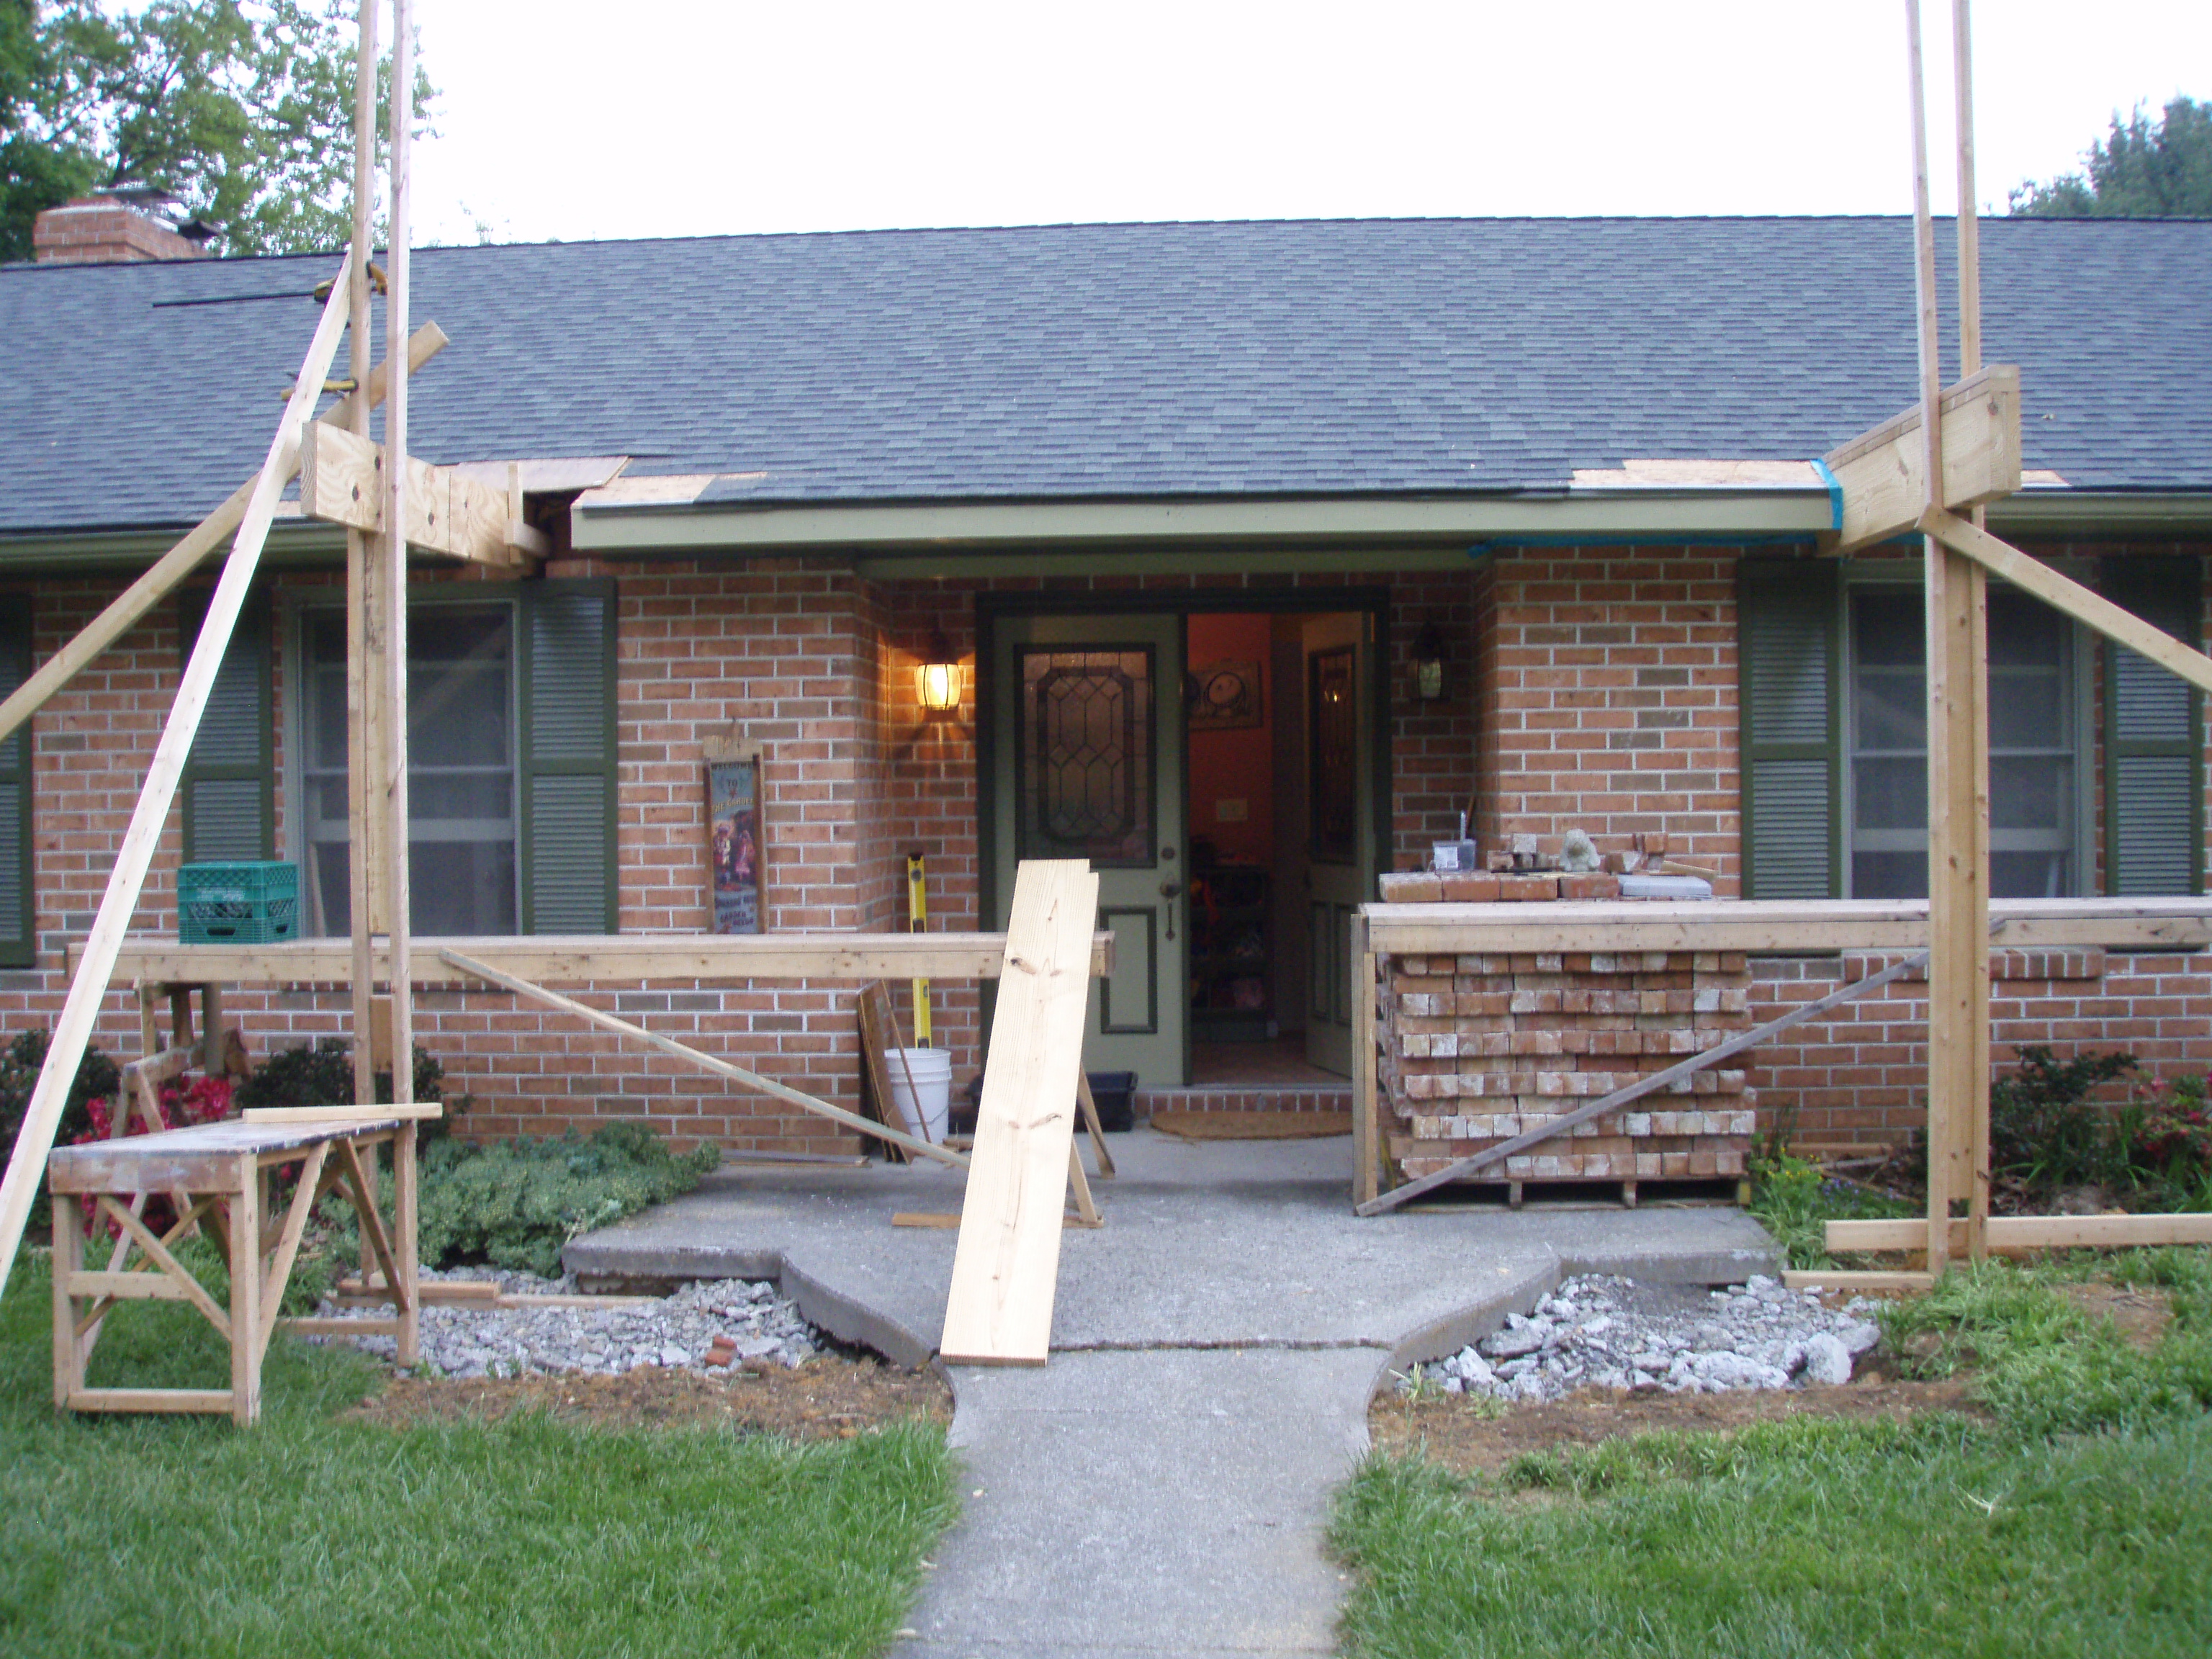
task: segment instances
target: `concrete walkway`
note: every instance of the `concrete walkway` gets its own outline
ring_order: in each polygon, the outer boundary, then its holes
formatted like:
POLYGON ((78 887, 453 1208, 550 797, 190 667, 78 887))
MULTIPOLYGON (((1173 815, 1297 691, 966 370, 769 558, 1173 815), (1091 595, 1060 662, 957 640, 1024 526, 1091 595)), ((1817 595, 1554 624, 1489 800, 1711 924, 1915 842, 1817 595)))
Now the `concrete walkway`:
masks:
MULTIPOLYGON (((1458 1211, 1358 1219, 1349 1213, 1349 1140, 1188 1145, 1141 1130, 1109 1138, 1121 1178, 1094 1184, 1108 1226, 1064 1233, 1051 1364, 1041 1370, 955 1368, 952 1442, 966 1465, 965 1514, 942 1545, 902 1659, 1329 1653, 1342 1579, 1321 1542, 1329 1495, 1366 1447, 1365 1406, 1391 1370, 1456 1350, 1575 1272, 1619 1272, 1649 1279, 1722 1283, 1776 1269, 1774 1247, 1756 1224, 1729 1209, 1458 1211)), ((912 1365, 929 1359, 941 1324, 956 1234, 890 1226, 894 1211, 958 1209, 961 1175, 931 1166, 727 1170, 690 1197, 575 1242, 566 1254, 570 1269, 593 1279, 774 1277, 818 1326, 912 1365)))

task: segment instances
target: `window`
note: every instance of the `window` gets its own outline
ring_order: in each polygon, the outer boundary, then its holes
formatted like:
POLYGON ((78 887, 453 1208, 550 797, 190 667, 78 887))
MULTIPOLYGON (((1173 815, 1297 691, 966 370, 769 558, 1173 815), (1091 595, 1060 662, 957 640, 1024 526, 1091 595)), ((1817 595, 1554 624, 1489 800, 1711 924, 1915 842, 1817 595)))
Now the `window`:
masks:
MULTIPOLYGON (((2081 890, 2076 842, 2081 816, 2075 751, 2081 744, 2074 628, 2066 618, 2024 593, 1993 582, 1988 594, 1991 892, 1996 896, 2059 896, 2081 890)), ((1921 588, 1848 584, 1849 896, 1861 897, 1925 896, 1928 891, 1925 616, 1921 588)))
MULTIPOLYGON (((411 607, 408 627, 410 916, 415 929, 436 935, 499 935, 516 933, 520 908, 515 720, 515 605, 495 604, 418 604, 411 607)), ((342 611, 316 610, 303 616, 303 874, 314 917, 326 933, 347 932, 350 915, 345 619, 342 611)))
MULTIPOLYGON (((475 584, 427 592, 410 602, 409 624, 410 923, 429 936, 611 932, 615 924, 613 586, 600 580, 550 580, 518 585, 475 584)), ((344 617, 341 607, 311 601, 297 612, 295 846, 311 927, 332 934, 347 931, 350 913, 344 617)))
MULTIPOLYGON (((1745 562, 1739 591, 1746 894, 1753 898, 1923 896, 1928 890, 1924 599, 1915 564, 1745 562)), ((2092 754, 2088 637, 2060 613, 1995 580, 1989 586, 1991 894, 1999 897, 2062 896, 2092 891, 2097 878, 2091 830, 2092 754)), ((2175 893, 2196 890, 2202 837, 2202 700, 2186 686, 2127 651, 2110 647, 2106 654, 2106 890, 2175 893)), ((2195 562, 2125 558, 2106 562, 2106 585, 2114 599, 2191 641, 2201 577, 2195 562)))

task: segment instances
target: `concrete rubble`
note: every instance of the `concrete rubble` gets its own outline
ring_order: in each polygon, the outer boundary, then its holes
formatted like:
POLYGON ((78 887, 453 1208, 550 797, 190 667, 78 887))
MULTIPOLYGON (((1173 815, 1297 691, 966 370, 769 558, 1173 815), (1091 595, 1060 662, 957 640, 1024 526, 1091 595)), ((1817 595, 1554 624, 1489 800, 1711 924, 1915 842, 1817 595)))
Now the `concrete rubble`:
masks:
POLYGON ((1509 1314, 1504 1328, 1443 1359, 1414 1368, 1401 1386, 1408 1392, 1428 1385, 1522 1404, 1556 1400, 1582 1388, 1668 1393, 1705 1393, 1840 1385, 1850 1381, 1856 1361, 1878 1344, 1881 1334, 1864 1298, 1831 1310, 1814 1291, 1791 1291, 1773 1279, 1755 1275, 1741 1285, 1704 1293, 1603 1274, 1566 1279, 1529 1314, 1509 1314))
MULTIPOLYGON (((688 1284, 672 1296, 597 1305, 424 1304, 420 1321, 421 1351, 424 1364, 435 1375, 456 1378, 499 1377, 567 1373, 618 1374, 652 1364, 720 1376, 751 1360, 797 1367, 821 1349, 819 1335, 770 1283, 726 1279, 688 1284)), ((424 1281, 492 1280, 504 1296, 574 1296, 574 1279, 550 1280, 523 1273, 466 1267, 422 1273, 424 1281)), ((395 1356, 394 1341, 389 1335, 344 1339, 388 1360, 395 1356)), ((388 1309, 343 1309, 326 1301, 319 1310, 324 1316, 386 1317, 388 1309)))

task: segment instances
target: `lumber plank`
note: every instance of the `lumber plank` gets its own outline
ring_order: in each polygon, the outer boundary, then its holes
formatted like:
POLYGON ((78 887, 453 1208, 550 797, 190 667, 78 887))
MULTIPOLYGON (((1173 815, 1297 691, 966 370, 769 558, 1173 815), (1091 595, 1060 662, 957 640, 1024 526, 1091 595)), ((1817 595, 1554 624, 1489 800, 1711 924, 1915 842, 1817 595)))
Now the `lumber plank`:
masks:
POLYGON ((231 1390, 147 1388, 81 1388, 71 1391, 65 1402, 70 1410, 91 1413, 216 1413, 234 1412, 234 1395, 231 1390))
POLYGON ((70 1286, 82 1271, 86 1240, 76 1205, 61 1200, 50 1205, 52 1225, 52 1252, 50 1264, 52 1325, 52 1369, 53 1399, 57 1410, 65 1408, 71 1395, 83 1386, 88 1346, 87 1334, 77 1328, 76 1304, 70 1286))
MULTIPOLYGON (((418 548, 496 568, 514 568, 522 562, 520 550, 509 544, 507 493, 473 478, 409 456, 407 542, 418 548)), ((384 447, 368 438, 325 423, 317 423, 304 434, 301 453, 300 499, 303 516, 378 535, 384 528, 383 495, 384 447)))
POLYGON ((1354 1206, 1370 1202, 1379 1195, 1381 1176, 1379 1099, 1376 1039, 1376 964, 1370 941, 1370 921, 1364 908, 1352 918, 1349 950, 1352 977, 1352 1054, 1354 1094, 1353 1119, 1354 1206))
MULTIPOLYGON (((1005 934, 822 933, 743 936, 644 935, 424 938, 416 941, 422 964, 416 970, 416 984, 467 984, 471 975, 443 971, 441 952, 450 947, 538 984, 588 984, 603 981, 871 980, 914 976, 968 981, 998 977, 1004 962, 1005 934)), ((350 945, 343 939, 312 939, 264 945, 191 945, 143 936, 129 939, 118 959, 130 972, 143 978, 184 983, 346 985, 355 979, 350 945)), ((1090 971, 1096 977, 1112 969, 1112 934, 1100 932, 1093 936, 1090 971)), ((378 980, 390 977, 390 954, 380 941, 374 949, 372 971, 378 980)), ((2208 940, 2212 939, 2212 900, 2203 910, 2208 940)), ((70 961, 81 959, 82 945, 71 944, 70 961)))
POLYGON ((162 1243, 128 1206, 117 1202, 112 1194, 100 1194, 95 1212, 113 1219, 168 1279, 177 1285, 180 1297, 191 1303, 227 1340, 234 1334, 230 1319, 197 1279, 176 1260, 162 1243))
POLYGON ((398 1334, 403 1322, 398 1316, 356 1318, 326 1316, 294 1316, 279 1317, 277 1327, 295 1334, 349 1337, 398 1334))
POLYGON ((184 1288, 165 1273, 140 1271, 91 1270, 66 1274, 69 1294, 78 1297, 128 1300, 144 1299, 184 1301, 191 1299, 184 1288))
MULTIPOLYGON (((1929 945, 1926 900, 1769 901, 1714 900, 1584 902, 1528 904, 1368 904, 1370 948, 1382 956, 1478 953, 1739 951, 1754 954, 1797 955, 1850 951, 1911 951, 1929 945)), ((2199 950, 2212 943, 2212 899, 2179 897, 2154 900, 2091 898, 1992 901, 1991 920, 2002 922, 2006 949, 2199 950)))
MULTIPOLYGON (((243 483, 0 703, 0 742, 5 739, 217 550, 242 521, 259 481, 258 477, 243 483)), ((426 363, 450 342, 434 322, 419 330, 410 342, 409 360, 416 368, 426 363)), ((343 420, 357 404, 357 394, 351 394, 321 417, 319 425, 343 420)), ((382 403, 388 379, 381 374, 371 380, 368 408, 382 403)), ((297 465, 296 441, 283 459, 288 477, 297 465)))
POLYGON ((884 1124, 876 1123, 818 1098, 661 1036, 572 999, 505 973, 447 947, 439 952, 448 963, 495 985, 654 1048, 687 1063, 784 1100, 862 1133, 891 1141, 908 1151, 963 1170, 969 1166, 967 1157, 884 1124))
POLYGON ((156 848, 218 670, 258 564, 262 548, 286 480, 286 459, 312 411, 345 323, 342 286, 349 262, 346 263, 307 349, 300 380, 278 423, 173 702, 49 1047, 48 1054, 24 1116, 0 1192, 0 1291, 4 1289, 60 1115, 112 979, 116 957, 156 848))
POLYGON ((1077 1084, 1078 1106, 1084 1127, 1093 1149, 1097 1175, 1102 1181, 1114 1179, 1118 1172, 1106 1140, 1103 1126, 1088 1080, 1087 1073, 1079 1068, 1077 1084))
MULTIPOLYGON (((1928 502, 1923 408, 1917 404, 1832 450, 1823 459, 1843 491, 1843 522, 1835 551, 1845 552, 1914 530, 1928 502)), ((2002 499, 2021 487, 2020 370, 2012 364, 1993 364, 1967 376, 1940 395, 1942 412, 1944 506, 1958 509, 2002 499)))
POLYGON ((948 1230, 958 1229, 962 1218, 956 1212, 900 1212, 892 1214, 891 1224, 894 1227, 948 1230))
MULTIPOLYGON (((2116 1248, 2172 1244, 2212 1243, 2212 1213, 2033 1217, 1990 1217, 1985 1224, 1989 1249, 2000 1253, 2063 1248, 2116 1248)), ((1928 1224, 1919 1218, 1913 1218, 1833 1220, 1826 1224, 1826 1248, 1831 1251, 1859 1253, 1920 1250, 1928 1244, 1928 1224)), ((1954 1252, 1964 1248, 1966 1225, 1963 1218, 1952 1219, 1949 1241, 1954 1252)))
POLYGON ((1926 1272, 1843 1271, 1839 1270, 1803 1271, 1790 1270, 1782 1275, 1786 1289, 1829 1290, 1856 1292, 1918 1291, 1933 1288, 1935 1276, 1926 1272))
MULTIPOLYGON (((237 1426, 250 1426, 258 1420, 261 1403, 261 1365, 264 1346, 261 1340, 262 1279, 260 1269, 261 1182, 258 1165, 251 1153, 240 1157, 236 1187, 230 1200, 229 1311, 224 1333, 229 1341, 231 1369, 231 1416, 237 1426)), ((364 1231, 373 1224, 374 1216, 362 1218, 364 1231)))
POLYGON ((1354 1213, 1365 1218, 1385 1213, 1437 1188, 1466 1177, 1651 1093, 1664 1091, 1702 1070, 1768 1040, 1781 1032, 1889 984, 1928 961, 1923 951, 1787 1012, 1759 1026, 1545 1122, 1535 1128, 1354 1206, 1354 1213))
POLYGON ((1080 860, 1031 860, 1018 870, 977 1127, 939 1350, 945 1363, 1042 1364, 1047 1358, 1056 1281, 1062 1206, 1067 1188, 1088 986, 1084 967, 1097 902, 1098 878, 1080 860))
POLYGON ((331 1147, 326 1141, 311 1148, 301 1174, 273 1255, 267 1266, 262 1290, 263 1309, 256 1340, 264 1351, 272 1333, 310 1212, 324 1188, 324 1170, 331 1147))
MULTIPOLYGON (((884 986, 878 980, 860 986, 856 1003, 865 1073, 868 1085, 863 1104, 872 1108, 874 1120, 895 1127, 895 1101, 883 1055, 896 1044, 897 1028, 884 986)), ((898 1163, 910 1162, 909 1155, 895 1143, 883 1142, 887 1158, 898 1163)))
POLYGON ((323 1126, 337 1128, 388 1125, 394 1121, 437 1120, 444 1115, 441 1102, 422 1102, 401 1106, 388 1103, 366 1106, 271 1107, 244 1109, 240 1121, 253 1124, 323 1126))

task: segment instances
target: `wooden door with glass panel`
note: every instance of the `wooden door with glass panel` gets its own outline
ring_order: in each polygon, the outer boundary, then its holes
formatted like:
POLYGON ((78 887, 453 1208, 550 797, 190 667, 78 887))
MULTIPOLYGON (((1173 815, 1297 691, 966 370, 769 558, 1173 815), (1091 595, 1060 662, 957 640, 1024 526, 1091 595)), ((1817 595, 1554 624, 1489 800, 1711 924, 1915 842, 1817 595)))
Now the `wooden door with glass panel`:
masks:
POLYGON ((1091 988, 1084 1059, 1087 1069, 1136 1072, 1142 1086, 1176 1086, 1187 1078, 1188 935, 1182 842, 1184 745, 1182 621, 1174 614, 1106 614, 999 617, 992 644, 995 927, 1006 926, 1017 862, 1033 858, 1087 860, 1100 876, 1100 927, 1115 933, 1115 970, 1091 988))

